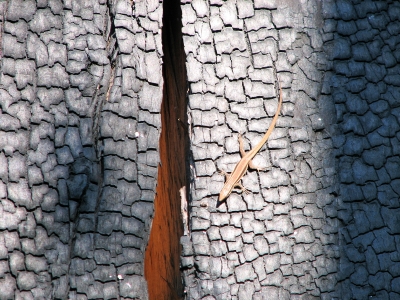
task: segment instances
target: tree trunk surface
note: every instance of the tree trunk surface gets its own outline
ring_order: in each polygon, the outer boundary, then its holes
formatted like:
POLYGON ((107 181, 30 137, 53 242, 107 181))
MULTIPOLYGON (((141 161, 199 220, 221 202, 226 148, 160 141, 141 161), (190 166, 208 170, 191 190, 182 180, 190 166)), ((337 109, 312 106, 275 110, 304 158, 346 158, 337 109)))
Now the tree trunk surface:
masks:
POLYGON ((1 101, 0 130, 0 233, 1 256, 0 299, 148 299, 147 283, 144 277, 144 256, 150 233, 158 173, 162 91, 163 86, 161 29, 162 25, 162 4, 154 1, 12 1, 2 2, 2 44, 0 97, 1 101))
POLYGON ((189 1, 71 0, 7 0, 0 3, 0 299, 341 299, 400 299, 400 15, 399 1, 317 0, 294 1, 198 0, 189 1), (236 187, 225 201, 218 203, 218 195, 225 181, 219 171, 232 172, 240 158, 238 136, 243 135, 246 152, 255 147, 267 130, 278 106, 279 85, 282 89, 283 103, 275 129, 253 161, 261 170, 247 170, 241 182, 248 194, 236 187))

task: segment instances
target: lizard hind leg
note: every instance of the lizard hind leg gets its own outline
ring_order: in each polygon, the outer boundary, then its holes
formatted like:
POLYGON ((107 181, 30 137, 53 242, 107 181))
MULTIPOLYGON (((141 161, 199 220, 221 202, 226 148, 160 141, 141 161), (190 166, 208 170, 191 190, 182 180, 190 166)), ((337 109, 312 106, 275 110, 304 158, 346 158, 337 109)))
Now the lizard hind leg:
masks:
MULTIPOLYGON (((246 154, 246 153, 244 149, 244 143, 243 138, 241 134, 238 135, 239 147, 240 153, 243 158, 246 154)), ((261 168, 255 165, 251 159, 248 164, 248 167, 251 169, 257 170, 258 174, 261 171, 266 170, 271 168, 269 167, 265 168, 261 168)))
POLYGON ((261 171, 267 170, 272 168, 270 167, 261 168, 255 165, 251 159, 248 164, 248 165, 250 169, 257 170, 258 174, 261 171))
POLYGON ((244 149, 244 143, 242 135, 239 132, 238 138, 239 146, 239 150, 242 158, 243 157, 247 154, 246 153, 244 149))
POLYGON ((222 170, 218 170, 218 174, 222 175, 228 178, 230 177, 230 174, 222 170))

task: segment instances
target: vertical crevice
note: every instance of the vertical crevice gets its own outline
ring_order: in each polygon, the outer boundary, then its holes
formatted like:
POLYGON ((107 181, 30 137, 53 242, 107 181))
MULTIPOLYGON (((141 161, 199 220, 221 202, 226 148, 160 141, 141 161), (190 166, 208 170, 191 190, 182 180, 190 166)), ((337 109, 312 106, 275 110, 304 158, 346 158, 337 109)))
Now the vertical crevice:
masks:
MULTIPOLYGON (((2 59, 3 55, 3 45, 4 27, 5 19, 7 10, 7 6, 8 2, 6 1, 4 2, 0 2, 0 59, 2 59)), ((0 64, 0 70, 2 70, 2 64, 0 64)))
POLYGON ((174 0, 166 0, 163 5, 164 9, 162 38, 163 48, 163 76, 164 80, 163 99, 161 110, 162 128, 160 139, 160 158, 161 162, 159 166, 155 205, 155 212, 149 241, 145 256, 145 275, 148 285, 149 299, 183 299, 183 288, 180 269, 180 238, 183 234, 183 229, 181 211, 181 203, 179 190, 186 185, 187 113, 187 101, 186 97, 187 85, 184 50, 183 45, 180 1, 174 0))

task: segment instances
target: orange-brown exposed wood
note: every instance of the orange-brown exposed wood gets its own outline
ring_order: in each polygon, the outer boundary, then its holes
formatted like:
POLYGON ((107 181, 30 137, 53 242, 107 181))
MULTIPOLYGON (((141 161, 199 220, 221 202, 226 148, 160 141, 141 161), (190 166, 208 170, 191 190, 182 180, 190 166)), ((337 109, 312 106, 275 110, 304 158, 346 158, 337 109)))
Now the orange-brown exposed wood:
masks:
POLYGON ((181 27, 181 14, 179 1, 167 0, 164 4, 163 36, 164 56, 163 74, 164 78, 164 90, 163 101, 161 110, 162 128, 160 139, 160 156, 161 162, 158 172, 158 180, 155 203, 155 212, 148 246, 145 255, 145 277, 148 283, 149 296, 150 300, 161 299, 183 299, 183 288, 180 269, 180 237, 183 233, 183 229, 180 210, 180 200, 179 189, 186 184, 186 127, 187 122, 186 111, 186 82, 185 59, 182 40, 181 27))

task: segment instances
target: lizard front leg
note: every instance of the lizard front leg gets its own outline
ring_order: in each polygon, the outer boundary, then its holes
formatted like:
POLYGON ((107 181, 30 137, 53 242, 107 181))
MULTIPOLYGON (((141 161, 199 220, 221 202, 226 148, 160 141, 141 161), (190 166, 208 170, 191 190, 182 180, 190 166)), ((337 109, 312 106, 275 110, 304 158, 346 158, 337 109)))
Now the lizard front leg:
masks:
POLYGON ((241 183, 237 183, 235 186, 235 187, 239 187, 243 193, 247 194, 251 194, 250 193, 241 183))

